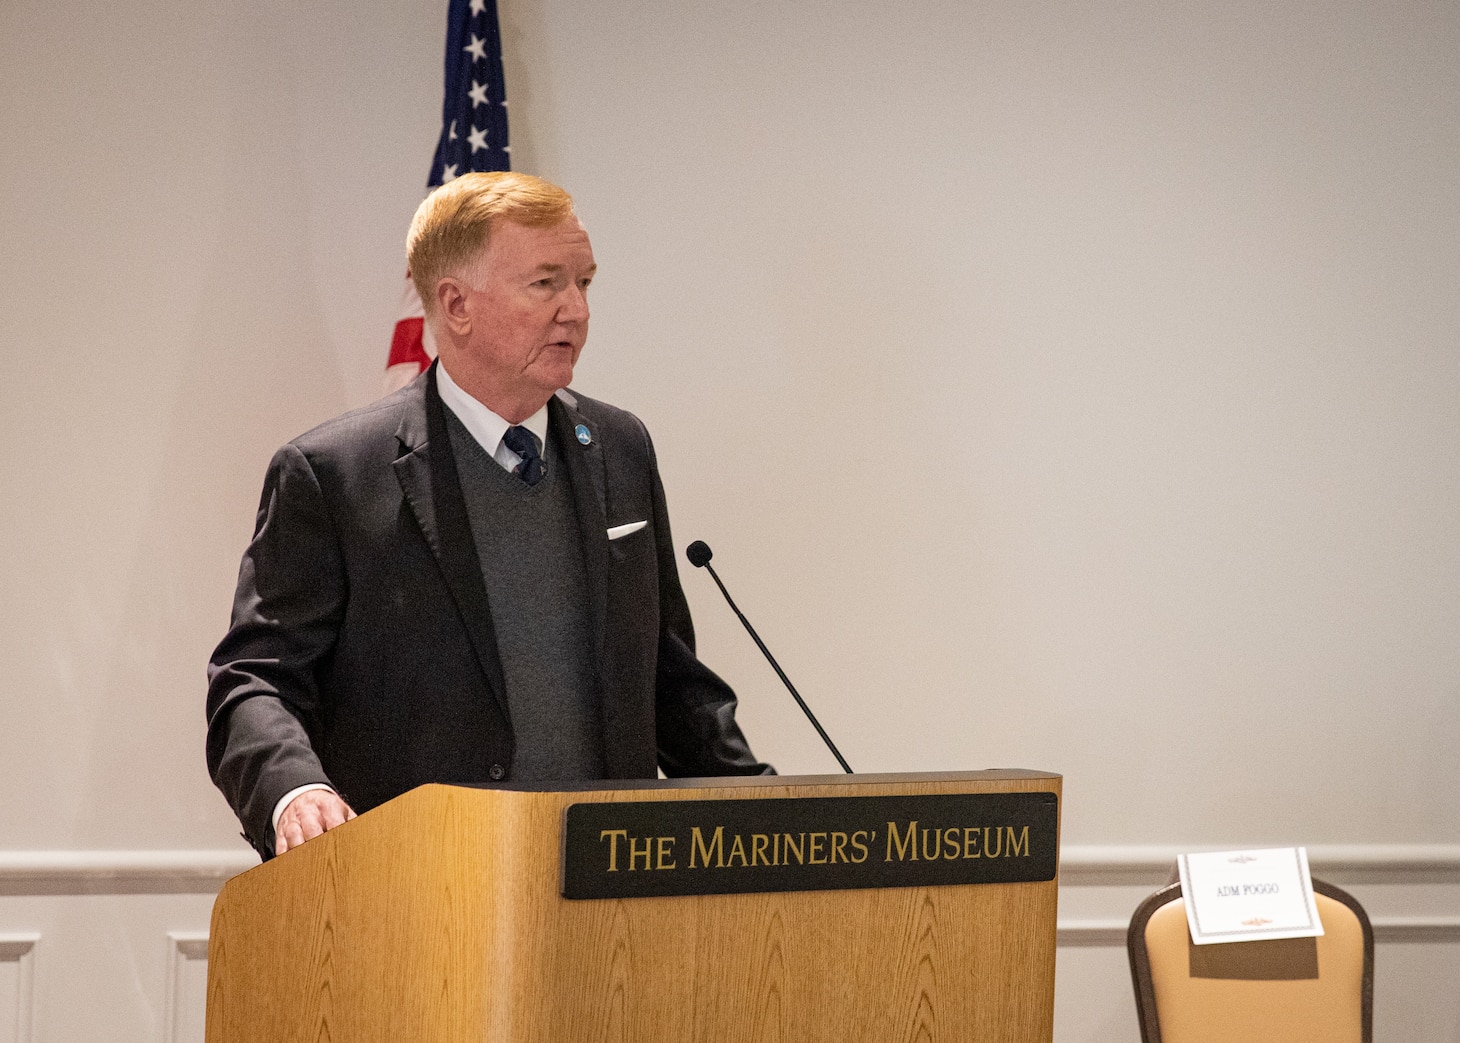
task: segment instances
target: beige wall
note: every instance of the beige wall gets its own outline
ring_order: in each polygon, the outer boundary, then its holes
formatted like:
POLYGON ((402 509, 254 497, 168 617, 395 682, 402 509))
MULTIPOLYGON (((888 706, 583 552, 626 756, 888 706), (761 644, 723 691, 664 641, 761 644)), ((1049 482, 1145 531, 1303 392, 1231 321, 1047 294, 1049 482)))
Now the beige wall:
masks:
MULTIPOLYGON (((516 165, 560 180, 578 195, 602 268, 578 387, 636 410, 656 434, 679 542, 707 539, 723 575, 853 764, 863 772, 1020 765, 1066 773, 1065 839, 1071 846, 1302 843, 1379 850, 1460 840, 1460 292, 1460 12, 1443 3, 770 3, 502 1, 516 165)), ((203 664, 225 625, 233 579, 271 449, 377 389, 401 278, 400 240, 423 183, 439 110, 442 3, 7 2, 0 6, 0 434, 0 592, 1 852, 242 848, 201 763, 203 664)), ((834 768, 702 574, 685 575, 707 659, 735 683, 756 749, 790 773, 834 768)), ((29 937, 26 917, 0 903, 0 940, 29 937)), ((1403 909, 1454 919, 1454 890, 1403 909)), ((60 981, 39 943, 35 981, 60 981)), ((1453 1041, 1455 1020, 1420 1038, 1453 1041)))

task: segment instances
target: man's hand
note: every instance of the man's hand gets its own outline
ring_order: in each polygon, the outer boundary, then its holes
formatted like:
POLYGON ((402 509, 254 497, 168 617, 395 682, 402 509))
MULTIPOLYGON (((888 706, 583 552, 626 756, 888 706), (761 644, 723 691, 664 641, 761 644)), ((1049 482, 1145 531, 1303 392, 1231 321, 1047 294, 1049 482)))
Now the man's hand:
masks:
POLYGON ((280 816, 276 832, 276 855, 281 855, 357 815, 335 792, 328 790, 309 790, 294 798, 280 816))

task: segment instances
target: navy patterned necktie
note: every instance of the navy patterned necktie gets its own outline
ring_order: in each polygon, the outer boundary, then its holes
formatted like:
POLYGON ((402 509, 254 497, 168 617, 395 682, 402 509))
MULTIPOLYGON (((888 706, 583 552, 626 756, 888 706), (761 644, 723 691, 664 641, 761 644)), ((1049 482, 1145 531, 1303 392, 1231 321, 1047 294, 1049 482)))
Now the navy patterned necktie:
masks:
POLYGON ((544 463, 538 447, 536 436, 523 426, 513 426, 508 429, 503 437, 503 442, 509 449, 520 457, 521 461, 513 473, 517 475, 530 486, 535 486, 545 475, 544 463))

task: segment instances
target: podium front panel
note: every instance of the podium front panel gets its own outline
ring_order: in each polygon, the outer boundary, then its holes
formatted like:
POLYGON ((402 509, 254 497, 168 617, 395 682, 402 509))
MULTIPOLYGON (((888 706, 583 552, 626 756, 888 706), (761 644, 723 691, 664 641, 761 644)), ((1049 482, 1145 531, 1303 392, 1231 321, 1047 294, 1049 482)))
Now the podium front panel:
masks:
POLYGON ((951 794, 1052 794, 1057 809, 1061 778, 1027 770, 959 773, 696 780, 565 791, 426 786, 389 803, 225 884, 215 906, 210 944, 208 1043, 363 1041, 561 1043, 584 1041, 802 1043, 905 1040, 1040 1043, 1052 1039, 1057 880, 583 899, 563 896, 564 809, 586 803, 710 800, 774 800, 951 794))

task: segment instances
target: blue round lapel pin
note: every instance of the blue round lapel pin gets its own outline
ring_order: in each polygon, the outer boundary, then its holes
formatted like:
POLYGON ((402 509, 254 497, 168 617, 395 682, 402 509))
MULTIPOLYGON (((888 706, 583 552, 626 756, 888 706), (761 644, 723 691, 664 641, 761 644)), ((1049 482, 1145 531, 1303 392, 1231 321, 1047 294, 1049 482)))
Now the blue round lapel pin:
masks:
POLYGON ((575 428, 575 434, 577 439, 582 445, 586 446, 590 444, 592 440, 591 434, 587 426, 579 423, 575 428))

